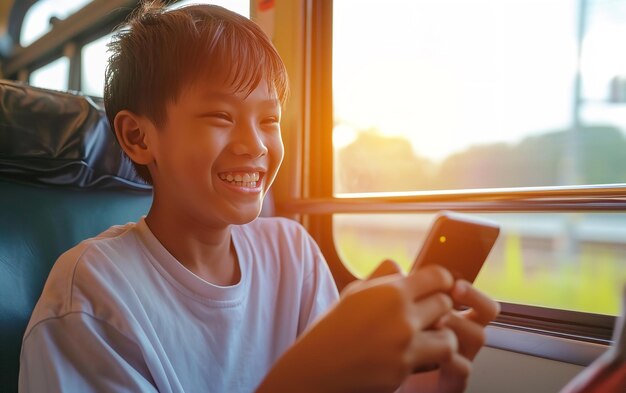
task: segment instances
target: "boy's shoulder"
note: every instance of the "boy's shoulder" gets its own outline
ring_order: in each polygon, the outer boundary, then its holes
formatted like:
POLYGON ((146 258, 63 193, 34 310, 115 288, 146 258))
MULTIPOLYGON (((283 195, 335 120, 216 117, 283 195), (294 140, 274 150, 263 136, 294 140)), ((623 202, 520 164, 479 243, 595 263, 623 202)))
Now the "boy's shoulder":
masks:
POLYGON ((42 318, 62 315, 81 307, 79 299, 81 291, 96 292, 103 282, 115 283, 122 274, 116 263, 124 254, 126 259, 131 257, 129 253, 135 246, 136 241, 131 232, 137 223, 129 223, 124 225, 113 226, 96 236, 85 240, 63 253, 54 264, 46 281, 38 306, 35 311, 42 312, 47 315, 38 315, 42 318))
MULTIPOLYGON (((100 256, 110 254, 123 254, 136 245, 136 239, 132 233, 138 223, 130 222, 123 225, 115 225, 95 236, 84 240, 61 255, 56 262, 53 269, 60 269, 73 271, 85 264, 93 264, 103 260, 102 258, 93 258, 95 255, 100 256)), ((113 257, 109 259, 115 260, 113 257)))

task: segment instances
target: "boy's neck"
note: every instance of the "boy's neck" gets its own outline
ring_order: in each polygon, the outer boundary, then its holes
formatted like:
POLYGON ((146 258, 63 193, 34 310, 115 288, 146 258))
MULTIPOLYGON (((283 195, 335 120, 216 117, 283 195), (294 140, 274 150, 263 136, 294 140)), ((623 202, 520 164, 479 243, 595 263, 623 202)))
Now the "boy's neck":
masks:
POLYGON ((216 285, 225 286, 230 286, 239 282, 241 275, 236 251, 232 243, 230 226, 218 227, 209 227, 192 218, 180 213, 168 214, 167 209, 160 209, 153 204, 145 220, 150 230, 159 241, 185 268, 206 281, 216 285))

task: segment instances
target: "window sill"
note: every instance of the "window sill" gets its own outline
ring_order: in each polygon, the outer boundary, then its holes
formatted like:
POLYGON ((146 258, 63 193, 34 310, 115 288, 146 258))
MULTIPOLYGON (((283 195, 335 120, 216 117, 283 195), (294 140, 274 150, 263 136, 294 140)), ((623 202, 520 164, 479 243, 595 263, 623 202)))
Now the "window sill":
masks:
POLYGON ((486 345, 490 347, 568 363, 587 367, 604 352, 608 349, 607 345, 577 340, 551 336, 546 334, 536 333, 520 330, 513 328, 497 326, 488 326, 486 330, 486 345))

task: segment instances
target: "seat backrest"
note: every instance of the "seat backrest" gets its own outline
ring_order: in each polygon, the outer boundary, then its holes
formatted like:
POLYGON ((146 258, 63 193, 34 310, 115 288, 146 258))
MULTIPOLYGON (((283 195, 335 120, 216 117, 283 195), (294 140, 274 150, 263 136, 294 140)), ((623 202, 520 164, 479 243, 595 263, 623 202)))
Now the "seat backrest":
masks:
POLYGON ((34 306, 39 297, 51 267, 61 254, 84 239, 94 236, 113 225, 135 221, 148 211, 151 201, 151 193, 115 190, 63 189, 18 184, 0 180, 0 371, 0 392, 16 392, 19 368, 19 359, 22 337, 34 306))

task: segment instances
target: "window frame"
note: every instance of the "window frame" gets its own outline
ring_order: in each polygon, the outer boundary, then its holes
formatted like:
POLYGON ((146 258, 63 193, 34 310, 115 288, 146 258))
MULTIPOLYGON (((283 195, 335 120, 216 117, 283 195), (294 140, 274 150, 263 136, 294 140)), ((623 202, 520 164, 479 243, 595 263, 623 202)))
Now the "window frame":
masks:
MULTIPOLYGON (((299 218, 317 242, 325 256, 340 290, 356 279, 341 260, 335 247, 332 221, 333 213, 433 213, 444 209, 465 212, 507 213, 512 212, 626 212, 626 184, 608 184, 583 186, 535 187, 497 189, 455 190, 378 194, 365 194, 333 195, 333 148, 332 141, 333 125, 332 100, 332 0, 303 0, 305 12, 305 29, 304 34, 305 52, 303 100, 307 103, 303 108, 303 121, 301 133, 303 154, 298 164, 299 176, 305 180, 299 191, 286 198, 277 199, 277 214, 299 218)), ((555 337, 569 342, 573 345, 605 348, 610 342, 616 316, 611 316, 504 302, 500 316, 491 325, 511 331, 537 333, 544 337, 555 337)), ((551 354, 539 348, 531 354, 570 362, 572 350, 564 355, 551 354)), ((591 350, 592 355, 574 362, 584 365, 589 364, 600 352, 591 350)), ((518 351, 499 340, 495 340, 494 347, 518 351)))
MULTIPOLYGON (((0 54, 7 60, 0 63, 0 75, 7 79, 28 81, 30 73, 62 56, 70 57, 70 67, 68 79, 68 90, 81 91, 82 77, 82 50, 84 46, 95 40, 114 32, 115 28, 123 24, 139 3, 139 0, 94 0, 64 19, 57 22, 51 30, 24 48, 19 43, 24 17, 37 0, 15 0, 10 12, 10 18, 7 31, 10 41, 10 48, 0 54)), ((254 11, 255 1, 250 0, 251 17, 254 11)), ((172 0, 170 6, 181 0, 172 0)))
MULTIPOLYGON (((24 72, 29 73, 63 55, 68 56, 70 61, 69 90, 80 90, 80 58, 82 46, 91 41, 109 33, 116 26, 122 23, 137 4, 137 0, 119 0, 101 1, 95 0, 65 19, 58 22, 52 30, 26 47, 20 47, 19 42, 19 37, 12 37, 13 47, 8 55, 8 60, 2 63, 2 74, 5 78, 17 80, 24 72)), ((12 17, 22 16, 20 20, 11 20, 11 30, 12 34, 18 33, 28 9, 35 2, 31 0, 21 1, 17 0, 11 12, 12 17)))

